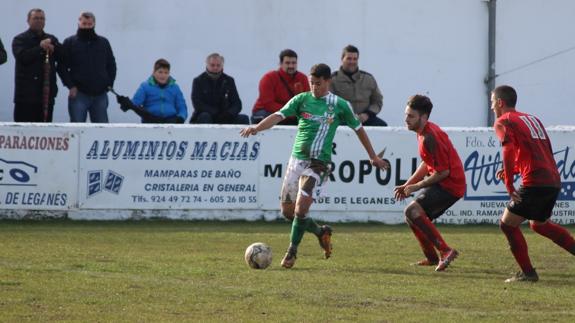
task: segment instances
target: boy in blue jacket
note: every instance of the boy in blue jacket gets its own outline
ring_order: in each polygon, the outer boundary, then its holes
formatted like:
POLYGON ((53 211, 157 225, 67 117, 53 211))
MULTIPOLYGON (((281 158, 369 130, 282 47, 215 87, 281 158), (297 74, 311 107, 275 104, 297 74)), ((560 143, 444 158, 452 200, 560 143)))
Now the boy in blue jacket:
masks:
POLYGON ((120 104, 123 111, 132 110, 140 116, 143 123, 183 123, 186 119, 188 115, 186 103, 181 90, 170 75, 170 65, 168 61, 164 59, 158 59, 154 65, 154 71, 147 81, 142 82, 131 101, 128 97, 122 96, 117 96, 117 102, 120 104))

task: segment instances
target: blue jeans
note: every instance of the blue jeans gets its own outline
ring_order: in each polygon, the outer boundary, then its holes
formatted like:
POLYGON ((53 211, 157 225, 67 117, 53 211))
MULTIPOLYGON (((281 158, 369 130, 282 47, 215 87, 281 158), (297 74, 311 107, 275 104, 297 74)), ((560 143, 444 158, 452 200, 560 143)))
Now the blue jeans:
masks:
POLYGON ((104 94, 94 96, 85 94, 79 91, 78 91, 76 97, 68 99, 68 107, 70 118, 70 122, 86 122, 88 113, 89 113, 91 123, 108 123, 107 106, 108 108, 108 98, 107 93, 102 93, 104 94))

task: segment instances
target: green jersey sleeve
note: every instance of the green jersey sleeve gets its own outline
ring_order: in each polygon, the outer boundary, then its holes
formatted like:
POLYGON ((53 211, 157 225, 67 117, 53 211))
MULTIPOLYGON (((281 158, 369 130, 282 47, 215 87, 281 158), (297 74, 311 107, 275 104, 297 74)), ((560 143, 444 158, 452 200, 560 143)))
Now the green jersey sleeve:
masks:
POLYGON ((339 98, 339 102, 338 103, 341 108, 341 119, 344 120, 347 125, 354 130, 358 130, 362 126, 361 123, 355 114, 351 105, 349 102, 341 98, 339 98))

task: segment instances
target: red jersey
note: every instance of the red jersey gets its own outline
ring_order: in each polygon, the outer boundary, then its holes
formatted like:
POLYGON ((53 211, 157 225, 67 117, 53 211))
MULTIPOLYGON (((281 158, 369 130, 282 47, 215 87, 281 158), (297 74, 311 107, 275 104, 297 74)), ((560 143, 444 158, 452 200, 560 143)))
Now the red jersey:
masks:
POLYGON ((440 172, 448 169, 450 173, 448 177, 439 182, 439 185, 445 190, 454 196, 460 198, 464 196, 466 188, 466 181, 462 163, 453 145, 448 136, 440 127, 433 123, 428 121, 421 133, 417 135, 419 152, 420 156, 427 166, 428 173, 440 172))
POLYGON ((271 71, 265 74, 260 81, 259 86, 259 95, 252 110, 254 112, 263 109, 271 113, 277 112, 294 96, 302 92, 310 91, 308 79, 306 75, 298 71, 294 75, 290 75, 281 69, 275 71, 271 71))
POLYGON ((505 171, 505 184, 509 193, 514 192, 513 179, 513 174, 521 174, 523 186, 531 187, 536 186, 543 186, 560 187, 560 178, 554 158, 550 140, 540 120, 532 115, 516 111, 512 111, 504 114, 497 119, 494 125, 495 131, 503 147, 503 168, 505 171))

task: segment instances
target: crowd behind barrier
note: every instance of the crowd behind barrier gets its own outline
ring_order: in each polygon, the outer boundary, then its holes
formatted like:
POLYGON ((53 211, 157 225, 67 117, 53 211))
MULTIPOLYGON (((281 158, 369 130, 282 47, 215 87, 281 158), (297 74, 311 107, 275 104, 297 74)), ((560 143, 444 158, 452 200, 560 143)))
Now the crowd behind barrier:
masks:
MULTIPOLYGON (((57 37, 44 31, 46 18, 45 12, 39 8, 32 8, 26 16, 29 29, 13 38, 12 47, 15 63, 14 122, 52 122, 55 98, 58 94, 56 74, 68 90, 68 112, 70 122, 87 122, 88 116, 91 123, 108 123, 109 90, 113 92, 123 111, 132 110, 140 116, 143 123, 182 123, 187 121, 188 111, 176 81, 170 75, 170 66, 168 61, 162 58, 155 62, 152 74, 141 86, 131 100, 113 91, 117 68, 112 45, 106 38, 96 33, 96 15, 86 10, 80 13, 77 32, 60 43, 57 37), (164 62, 160 71, 157 64, 160 60, 164 62)), ((250 117, 241 114, 242 104, 233 77, 223 73, 224 57, 216 52, 206 57, 206 71, 193 80, 191 97, 194 110, 189 123, 233 124, 250 124, 250 117)), ((358 68, 359 50, 354 45, 348 45, 343 50, 340 71, 333 74, 332 93, 350 101, 362 124, 372 126, 387 126, 385 122, 376 116, 382 109, 383 97, 373 76, 358 68)), ((265 74, 259 82, 259 95, 252 109, 251 123, 257 123, 270 114, 276 112, 297 94, 310 90, 307 76, 297 70, 297 53, 289 48, 279 54, 279 68, 265 74)), ((0 40, 0 65, 6 61, 7 56, 0 40)), ((297 125, 295 117, 282 120, 282 125, 297 125)))

